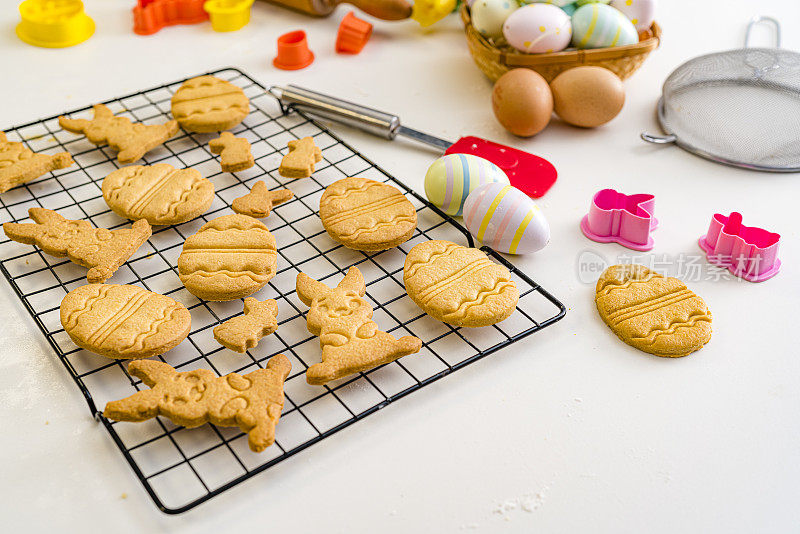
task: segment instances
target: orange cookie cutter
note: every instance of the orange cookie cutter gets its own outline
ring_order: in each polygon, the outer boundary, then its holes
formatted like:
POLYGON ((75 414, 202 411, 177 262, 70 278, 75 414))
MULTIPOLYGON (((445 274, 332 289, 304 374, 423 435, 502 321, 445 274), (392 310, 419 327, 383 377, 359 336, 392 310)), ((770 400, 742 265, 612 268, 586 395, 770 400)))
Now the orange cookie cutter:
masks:
POLYGON ((26 0, 19 5, 21 21, 16 28, 16 34, 22 41, 35 46, 54 48, 68 47, 79 44, 92 36, 95 29, 95 25, 92 19, 85 13, 82 0, 26 0))
POLYGON ((277 40, 277 54, 273 61, 273 65, 278 68, 284 70, 300 70, 310 65, 314 60, 314 53, 309 49, 306 34, 303 30, 297 30, 279 36, 277 40))
POLYGON ((151 35, 168 26, 183 24, 195 24, 209 19, 209 15, 203 8, 205 0, 137 0, 137 5, 133 8, 134 32, 139 35, 151 35))
POLYGON ((372 24, 356 17, 352 11, 345 15, 341 22, 338 30, 335 48, 338 53, 358 54, 364 47, 370 38, 373 28, 372 24))

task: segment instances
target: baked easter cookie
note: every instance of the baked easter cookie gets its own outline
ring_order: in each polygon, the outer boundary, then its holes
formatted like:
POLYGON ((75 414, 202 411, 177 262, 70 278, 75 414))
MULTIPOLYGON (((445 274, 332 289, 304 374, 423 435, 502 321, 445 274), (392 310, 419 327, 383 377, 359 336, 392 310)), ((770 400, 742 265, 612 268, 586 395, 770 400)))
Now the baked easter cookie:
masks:
POLYGON ((216 154, 220 154, 220 159, 221 167, 224 172, 239 172, 253 167, 255 163, 251 151, 251 144, 246 138, 240 137, 235 137, 231 132, 223 132, 219 138, 213 139, 209 142, 209 147, 212 152, 216 154))
POLYGON ((277 317, 278 311, 277 302, 273 299, 268 299, 262 302, 252 297, 244 299, 244 315, 234 317, 213 328, 214 338, 222 345, 231 350, 242 353, 258 344, 259 340, 265 336, 274 333, 277 329, 277 317))
POLYGON ((218 132, 230 129, 242 122, 249 112, 249 100, 245 95, 242 89, 231 83, 213 76, 207 75, 189 79, 180 86, 171 99, 171 106, 172 114, 181 126, 188 131, 202 133, 218 132))
POLYGON ((637 264, 610 266, 597 281, 595 302, 601 318, 622 341, 642 351, 664 357, 676 357, 685 356, 701 348, 710 340, 712 332, 712 314, 702 299, 687 288, 683 282, 676 278, 663 276, 637 264))
POLYGON ((67 257, 74 263, 89 268, 86 279, 90 283, 105 282, 152 235, 152 229, 146 220, 141 219, 133 223, 131 228, 110 230, 103 228, 95 228, 88 220, 70 220, 51 210, 37 207, 29 209, 29 216, 35 223, 3 223, 3 230, 10 239, 21 243, 37 245, 47 254, 57 257, 67 257))
POLYGON ((284 382, 292 368, 289 360, 282 354, 277 354, 268 361, 266 369, 258 369, 245 375, 234 373, 219 377, 211 370, 203 369, 181 372, 161 361, 147 360, 131 362, 128 367, 129 374, 139 378, 151 389, 140 391, 126 398, 107 403, 103 414, 106 418, 118 421, 141 422, 160 415, 169 418, 173 423, 190 428, 197 427, 207 422, 220 426, 237 427, 248 434, 248 445, 253 452, 260 452, 274 443, 276 425, 281 415, 284 403, 284 382))
POLYGON ((387 184, 363 178, 351 177, 339 180, 328 186, 320 200, 319 215, 323 225, 332 239, 352 249, 370 251, 386 250, 407 241, 413 234, 416 228, 417 216, 414 206, 397 188, 387 184))
POLYGON ((288 142, 288 152, 282 159, 279 169, 279 173, 283 176, 289 178, 303 178, 310 177, 314 170, 315 164, 321 161, 322 157, 320 148, 316 146, 312 137, 306 137, 296 140, 292 140, 288 142))
POLYGON ((88 141, 96 145, 108 144, 110 148, 118 152, 117 159, 121 164, 132 163, 140 159, 149 151, 160 145, 175 135, 178 131, 178 124, 174 119, 162 124, 154 124, 134 123, 126 117, 116 117, 106 105, 96 103, 93 107, 94 119, 73 119, 63 116, 58 117, 59 125, 68 132, 85 134, 88 141))
POLYGON ((256 218, 263 218, 268 217, 274 207, 293 198, 293 194, 291 190, 287 189, 280 189, 273 191, 269 191, 264 181, 259 180, 253 186, 249 193, 232 201, 231 207, 234 212, 256 218))
POLYGON ((60 152, 53 155, 38 154, 33 152, 22 143, 8 141, 4 132, 0 131, 0 193, 22 184, 26 183, 54 170, 68 167, 74 163, 70 154, 66 152, 60 152))
POLYGON ((513 313, 519 299, 519 293, 508 269, 491 261, 484 252, 474 248, 464 247, 448 241, 436 240, 421 243, 413 247, 406 257, 403 272, 405 287, 410 298, 426 313, 436 319, 455 326, 474 327, 488 326, 502 321, 513 313))
POLYGON ((421 340, 412 336, 405 336, 398 339, 388 333, 379 330, 377 324, 372 321, 373 309, 364 298, 366 291, 365 281, 360 271, 354 265, 334 289, 302 273, 298 274, 296 284, 297 296, 310 308, 307 314, 307 325, 309 332, 319 337, 322 351, 322 361, 309 367, 306 373, 307 382, 312 385, 319 385, 391 362, 403 356, 418 352, 422 345, 421 340))
POLYGON ((275 275, 277 254, 275 239, 264 224, 251 217, 238 214, 220 216, 203 225, 197 233, 189 237, 185 242, 177 263, 180 280, 191 293, 200 298, 212 301, 230 300, 245 297, 259 290, 275 275))
POLYGON ((213 200, 214 186, 195 169, 175 169, 171 164, 159 163, 151 166, 136 165, 123 167, 112 172, 103 180, 102 187, 103 197, 110 208, 121 217, 133 220, 144 219, 153 225, 170 225, 183 223, 198 217, 209 208, 213 200))
POLYGON ((189 311, 181 304, 171 298, 131 285, 89 284, 74 289, 65 296, 60 305, 60 318, 62 326, 76 345, 87 350, 110 358, 121 359, 146 358, 165 353, 179 344, 190 333, 191 319, 189 311))

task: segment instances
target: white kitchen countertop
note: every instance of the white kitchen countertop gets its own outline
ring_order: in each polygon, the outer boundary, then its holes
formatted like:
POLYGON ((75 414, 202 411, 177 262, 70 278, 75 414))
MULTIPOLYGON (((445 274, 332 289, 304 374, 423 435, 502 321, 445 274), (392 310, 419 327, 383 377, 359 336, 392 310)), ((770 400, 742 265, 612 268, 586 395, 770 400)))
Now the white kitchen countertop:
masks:
MULTIPOLYGON (((237 66, 264 84, 294 83, 399 114, 407 125, 451 140, 470 133, 514 145, 548 158, 558 168, 559 181, 540 202, 552 228, 552 243, 540 253, 511 260, 568 306, 566 318, 530 338, 426 387, 185 514, 169 517, 156 509, 105 430, 89 416, 85 400, 5 280, 0 283, 0 430, 0 516, 7 532, 36 532, 57 525, 61 532, 430 532, 796 532, 800 526, 800 387, 800 360, 794 339, 800 271, 796 203, 800 195, 800 176, 758 173, 718 166, 673 147, 648 146, 638 138, 640 131, 658 131, 654 110, 664 78, 683 61, 704 53, 740 47, 746 22, 755 14, 773 15, 783 22, 785 48, 800 50, 800 5, 796 0, 662 1, 658 19, 663 28, 663 44, 625 84, 628 99, 619 117, 597 130, 578 130, 556 120, 535 139, 515 139, 496 123, 490 107, 491 84, 472 63, 457 15, 425 32, 414 22, 375 22, 375 33, 360 56, 341 56, 333 51, 336 28, 347 8, 319 21, 257 1, 249 25, 235 33, 214 33, 208 23, 167 28, 148 38, 132 34, 131 2, 85 1, 98 30, 90 40, 71 49, 35 49, 15 38, 16 1, 1 0, 0 7, 0 129, 222 67, 237 66), (715 212, 742 211, 745 223, 781 233, 782 273, 765 283, 702 280, 688 282, 714 313, 714 336, 705 349, 674 361, 646 355, 621 343, 596 315, 593 283, 578 278, 578 261, 584 251, 593 251, 610 261, 633 252, 614 244, 601 245, 585 239, 578 226, 594 192, 605 187, 655 194, 659 225, 652 254, 659 261, 700 254, 697 242, 715 212), (286 73, 271 66, 278 34, 303 27, 317 60, 306 70, 286 73)), ((432 153, 407 142, 389 142, 334 125, 334 129, 368 157, 420 192, 432 153)))

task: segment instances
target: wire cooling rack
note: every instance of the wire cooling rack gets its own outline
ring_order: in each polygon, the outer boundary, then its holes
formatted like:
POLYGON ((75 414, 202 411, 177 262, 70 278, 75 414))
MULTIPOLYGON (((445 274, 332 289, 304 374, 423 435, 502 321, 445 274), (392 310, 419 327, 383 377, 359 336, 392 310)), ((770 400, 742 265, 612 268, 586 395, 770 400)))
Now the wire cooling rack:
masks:
MULTIPOLYGON (((134 284, 181 301, 192 313, 192 330, 186 342, 159 358, 182 371, 208 367, 219 374, 251 372, 282 351, 294 366, 285 384, 286 401, 274 445, 258 455, 249 450, 246 435, 237 429, 209 425, 187 430, 160 417, 143 423, 119 423, 106 420, 100 412, 107 401, 122 398, 147 387, 127 373, 125 362, 110 360, 77 348, 60 325, 58 305, 67 292, 85 283, 86 270, 64 259, 44 255, 38 248, 3 239, 0 243, 0 269, 84 395, 93 416, 102 423, 158 508, 167 513, 181 513, 227 490, 406 395, 561 319, 566 314, 563 304, 491 249, 483 250, 510 269, 522 296, 514 315, 497 325, 476 329, 458 329, 429 318, 406 296, 401 275, 406 253, 417 243, 434 238, 474 245, 469 232, 319 124, 300 113, 284 111, 263 86, 239 70, 228 68, 210 73, 242 87, 251 101, 251 113, 233 133, 250 139, 256 166, 236 174, 221 172, 218 157, 208 151, 208 140, 216 136, 183 132, 146 155, 142 164, 165 162, 180 168, 192 166, 215 183, 215 198, 207 213, 192 222, 155 229, 150 239, 108 282, 134 284), (184 241, 210 219, 229 213, 232 200, 246 193, 256 180, 264 180, 270 188, 289 187, 296 198, 277 207, 265 222, 278 242, 278 274, 254 297, 278 299, 280 328, 244 355, 223 348, 213 340, 212 327, 242 311, 242 302, 205 302, 188 293, 178 279, 176 262, 184 241), (367 282, 367 298, 374 307, 376 324, 394 336, 415 335, 423 341, 422 351, 384 366, 319 387, 306 384, 305 369, 320 360, 319 340, 307 332, 304 306, 294 293, 296 275, 301 271, 333 287, 352 264, 358 266, 367 282), (414 237, 399 247, 376 254, 350 250, 330 240, 315 212, 325 187, 341 178, 355 175, 390 183, 402 189, 418 210, 418 227, 414 237), (289 140, 311 135, 324 156, 311 179, 283 179, 277 170, 289 140)), ((113 150, 92 145, 85 138, 61 130, 55 116, 7 130, 8 139, 23 142, 32 150, 49 154, 66 150, 74 156, 75 164, 0 195, 0 222, 26 222, 29 207, 48 207, 71 219, 87 219, 97 226, 113 228, 131 224, 111 212, 101 196, 101 179, 118 167, 113 150)), ((170 119, 170 99, 183 80, 104 102, 116 113, 148 124, 170 119)), ((90 107, 68 113, 73 117, 90 117, 90 107)))

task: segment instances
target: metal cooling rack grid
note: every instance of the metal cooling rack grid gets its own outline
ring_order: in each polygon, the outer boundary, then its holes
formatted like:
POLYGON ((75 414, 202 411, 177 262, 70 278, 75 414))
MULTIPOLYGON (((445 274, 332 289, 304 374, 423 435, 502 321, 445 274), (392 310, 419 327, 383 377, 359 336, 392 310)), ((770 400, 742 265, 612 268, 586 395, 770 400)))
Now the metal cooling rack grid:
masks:
MULTIPOLYGON (((60 325, 58 306, 65 293, 85 283, 85 269, 63 259, 49 257, 36 248, 4 239, 0 243, 0 269, 84 395, 94 416, 104 425, 155 504, 166 513, 181 513, 224 491, 415 390, 563 318, 566 310, 559 301, 489 248, 483 250, 510 269, 522 296, 516 312, 503 323, 482 329, 458 329, 429 318, 406 296, 402 279, 404 256, 417 242, 440 238, 471 245, 473 239, 463 228, 314 121, 298 113, 284 114, 276 100, 265 92, 265 88, 237 69, 230 68, 210 73, 241 86, 251 100, 251 113, 234 132, 251 140, 256 167, 237 174, 221 173, 217 158, 206 149, 211 135, 181 133, 163 146, 147 154, 143 163, 167 162, 179 168, 193 166, 216 185, 215 199, 209 211, 198 219, 178 226, 157 228, 149 241, 115 274, 110 283, 130 283, 172 297, 192 310, 192 331, 185 343, 159 358, 182 371, 206 367, 221 375, 231 372, 246 373, 264 365, 269 356, 284 352, 294 367, 285 384, 286 401, 275 444, 259 455, 249 451, 246 436, 236 428, 220 428, 210 425, 188 430, 161 418, 137 424, 108 422, 98 411, 107 401, 127 396, 145 386, 127 374, 125 362, 109 360, 76 348, 60 325), (177 277, 176 261, 185 238, 209 220, 231 212, 228 204, 261 178, 271 188, 290 187, 296 198, 276 208, 265 222, 275 236, 279 249, 278 273, 256 297, 279 300, 279 330, 243 356, 223 348, 213 340, 212 327, 242 310, 241 300, 218 303, 201 301, 186 291, 177 277), (301 271, 334 286, 352 264, 364 274, 376 324, 397 337, 410 334, 423 339, 423 350, 385 366, 320 387, 306 384, 304 374, 308 366, 319 361, 319 340, 306 331, 305 308, 294 292, 296 274, 301 271), (315 213, 323 188, 342 177, 354 175, 392 183, 406 193, 418 210, 418 229, 412 239, 395 249, 374 254, 349 250, 330 240, 315 213), (324 155, 312 179, 286 180, 276 172, 288 140, 312 135, 324 155)), ((100 191, 102 178, 117 167, 114 150, 92 146, 86 139, 60 130, 56 116, 7 130, 9 140, 22 141, 34 151, 48 153, 68 150, 77 163, 0 196, 0 222, 27 221, 27 208, 42 205, 72 219, 86 218, 96 225, 111 228, 129 225, 107 208, 100 191)), ((115 111, 143 123, 162 122, 169 118, 170 99, 181 81, 104 102, 115 111)), ((73 112, 71 116, 90 116, 89 107, 73 112)))

